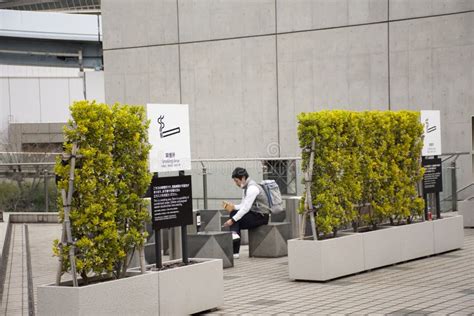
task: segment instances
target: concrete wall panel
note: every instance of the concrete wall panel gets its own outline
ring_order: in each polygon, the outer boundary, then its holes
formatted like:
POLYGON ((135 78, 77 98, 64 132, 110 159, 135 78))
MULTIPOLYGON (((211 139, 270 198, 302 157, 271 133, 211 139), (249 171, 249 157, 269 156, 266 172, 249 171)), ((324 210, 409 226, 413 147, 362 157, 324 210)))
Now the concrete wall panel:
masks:
MULTIPOLYGON (((390 44, 391 92, 392 109, 397 110, 403 109, 424 110, 441 110, 442 144, 442 152, 471 151, 470 133, 471 117, 474 113, 474 13, 465 14, 397 22, 391 24, 390 44)), ((459 172, 460 184, 466 184, 471 178, 471 172, 459 172)), ((462 170, 471 170, 473 166, 469 163, 462 166, 462 170)))
POLYGON ((96 71, 92 72, 85 72, 86 77, 87 97, 88 100, 96 100, 96 102, 105 102, 104 85, 104 71, 96 71))
POLYGON ((386 25, 370 25, 357 27, 291 34, 279 36, 279 57, 279 93, 281 138, 282 156, 290 156, 299 155, 300 151, 296 136, 297 122, 296 116, 301 112, 316 111, 326 109, 348 109, 353 110, 388 109, 388 98, 387 31, 386 25))
POLYGON ((7 134, 8 124, 10 112, 10 99, 9 84, 9 80, 0 78, 0 114, 1 112, 0 119, 0 143, 4 142, 7 138, 7 134))
POLYGON ((63 79, 54 79, 40 78, 40 90, 41 88, 40 101, 41 109, 39 122, 45 123, 56 122, 66 122, 69 117, 69 91, 68 82, 63 79))
POLYGON ((387 1, 383 0, 333 0, 329 1, 325 0, 277 0, 277 26, 278 32, 286 32, 317 29, 341 26, 378 22, 387 20, 387 1))
POLYGON ((275 55, 275 36, 182 45, 181 49, 182 83, 182 102, 190 104, 191 120, 191 134, 193 158, 223 157, 267 157, 266 149, 267 145, 277 140, 276 78, 275 55))
POLYGON ((433 15, 446 14, 466 11, 474 9, 474 1, 470 0, 389 0, 390 12, 390 20, 399 19, 428 16, 433 15))
POLYGON ((84 96, 83 89, 84 88, 83 83, 83 79, 81 78, 70 78, 68 79, 69 83, 69 102, 70 106, 74 101, 77 101, 84 100, 84 96))
POLYGON ((193 1, 185 0, 179 0, 179 5, 180 41, 185 42, 206 40, 227 38, 267 34, 275 32, 275 0, 245 0, 244 3, 240 0, 228 0, 224 1, 206 0, 193 1))
POLYGON ((143 46, 173 43, 178 42, 177 23, 177 5, 176 0, 139 0, 135 1, 119 0, 103 0, 101 3, 104 40, 103 41, 104 49, 143 46))
POLYGON ((12 122, 31 123, 40 121, 40 92, 39 79, 26 79, 16 78, 14 79, 10 79, 10 98, 12 106, 11 110, 12 122))
POLYGON ((117 102, 135 104, 158 103, 179 103, 179 73, 178 48, 175 44, 168 46, 161 46, 149 47, 121 50, 111 50, 105 51, 105 89, 106 101, 109 103, 117 102))

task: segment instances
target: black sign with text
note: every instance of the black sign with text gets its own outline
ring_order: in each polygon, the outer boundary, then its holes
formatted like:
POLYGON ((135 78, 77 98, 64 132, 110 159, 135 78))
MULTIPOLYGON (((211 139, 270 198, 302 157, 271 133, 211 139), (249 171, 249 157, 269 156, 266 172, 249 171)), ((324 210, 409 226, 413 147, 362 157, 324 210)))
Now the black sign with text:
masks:
POLYGON ((191 176, 177 176, 175 177, 154 177, 152 180, 151 196, 152 212, 152 220, 154 229, 158 229, 174 227, 193 224, 192 201, 192 197, 191 176))
POLYGON ((442 163, 441 158, 431 156, 429 157, 422 157, 422 164, 425 169, 425 172, 423 176, 423 190, 424 194, 429 193, 433 193, 442 192, 443 188, 442 187, 442 163))

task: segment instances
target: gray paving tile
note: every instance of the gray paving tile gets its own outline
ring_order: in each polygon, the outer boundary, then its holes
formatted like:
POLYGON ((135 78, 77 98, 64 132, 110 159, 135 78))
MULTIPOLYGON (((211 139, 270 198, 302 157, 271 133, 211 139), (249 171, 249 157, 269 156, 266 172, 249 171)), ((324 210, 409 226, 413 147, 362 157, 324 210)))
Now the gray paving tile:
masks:
MULTIPOLYGON (((324 283, 288 280, 288 258, 248 258, 248 245, 241 248, 241 259, 234 261, 235 267, 224 270, 224 305, 217 309, 208 313, 211 315, 239 315, 243 314, 256 315, 287 314, 307 315, 332 314, 366 314, 381 315, 385 314, 410 315, 431 313, 431 315, 452 313, 462 315, 474 314, 473 297, 474 271, 473 267, 474 249, 474 230, 465 230, 465 244, 462 250, 384 268, 324 283), (248 293, 258 293, 257 297, 248 293)), ((29 224, 32 258, 35 263, 33 267, 33 280, 35 288, 41 284, 54 282, 57 263, 56 258, 51 256, 51 243, 53 239, 58 238, 60 233, 59 226, 35 225, 29 224)), ((6 286, 17 290, 19 298, 23 297, 26 289, 26 270, 22 266, 22 227, 15 225, 16 247, 11 256, 11 278, 6 280, 6 286)), ((27 307, 27 302, 21 302, 22 306, 27 307)), ((2 305, 0 314, 5 312, 2 305)))
POLYGON ((285 301, 277 300, 259 299, 257 300, 256 300, 248 302, 248 304, 253 305, 260 305, 273 306, 279 304, 285 303, 285 301))

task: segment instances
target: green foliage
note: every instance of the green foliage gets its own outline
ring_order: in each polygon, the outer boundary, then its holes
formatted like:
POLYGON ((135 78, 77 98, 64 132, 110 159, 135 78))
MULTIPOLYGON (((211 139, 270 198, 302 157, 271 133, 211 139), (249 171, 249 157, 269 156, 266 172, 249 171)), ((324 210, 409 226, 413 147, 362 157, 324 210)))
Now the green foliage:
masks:
MULTIPOLYGON (((70 215, 73 238, 76 242, 76 265, 78 273, 85 279, 90 272, 100 275, 105 272, 113 272, 118 277, 122 268, 126 267, 127 255, 133 251, 134 247, 143 245, 146 237, 142 230, 144 223, 149 217, 141 198, 145 192, 152 178, 148 171, 147 157, 150 148, 147 138, 148 125, 143 107, 139 106, 118 105, 110 106, 93 102, 82 101, 73 103, 70 109, 72 118, 64 130, 66 140, 64 144, 65 152, 71 154, 73 142, 77 143, 79 150, 74 177, 74 191, 70 215)), ((69 164, 64 164, 58 159, 56 166, 56 172, 61 178, 58 184, 58 191, 67 190, 70 170, 69 164)), ((54 254, 63 256, 64 271, 68 270, 70 266, 67 254, 67 246, 61 247, 56 240, 54 247, 54 254)), ((62 198, 58 194, 58 203, 60 210, 60 217, 63 218, 62 198)))
MULTIPOLYGON (((417 196, 416 183, 422 178, 422 169, 419 161, 421 154, 423 128, 417 112, 403 111, 398 112, 384 111, 353 112, 336 110, 311 113, 303 113, 298 116, 299 122, 298 132, 301 148, 309 149, 314 138, 316 146, 314 156, 313 179, 311 186, 313 204, 317 211, 316 224, 319 233, 334 233, 342 226, 346 226, 351 223, 376 225, 388 219, 401 219, 421 214, 424 202, 417 196), (368 212, 362 213, 363 206, 367 206, 368 212)), ((310 155, 309 151, 303 151, 303 171, 308 168, 310 155)))
MULTIPOLYGON (((21 179, 21 181, 14 179, 11 181, 0 182, 0 210, 8 212, 45 212, 45 200, 44 183, 40 177, 35 179, 21 179)), ((52 179, 48 179, 47 185, 49 206, 49 211, 52 212, 56 211, 56 205, 51 201, 54 201, 56 196, 56 188, 52 179)))

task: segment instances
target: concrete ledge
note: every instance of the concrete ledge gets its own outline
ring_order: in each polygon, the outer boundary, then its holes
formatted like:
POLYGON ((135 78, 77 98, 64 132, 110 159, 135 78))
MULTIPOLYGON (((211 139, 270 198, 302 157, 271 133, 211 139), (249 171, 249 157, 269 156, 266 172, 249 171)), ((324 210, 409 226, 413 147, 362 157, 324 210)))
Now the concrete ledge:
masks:
POLYGON ((3 216, 4 222, 0 222, 0 297, 2 297, 5 280, 6 268, 7 263, 11 237, 11 230, 10 217, 9 213, 4 213, 3 216))
POLYGON ((272 222, 249 230, 249 257, 279 257, 286 256, 288 253, 287 242, 290 237, 291 230, 290 223, 286 222, 272 222))
POLYGON ((17 212, 13 213, 4 213, 10 215, 10 222, 13 223, 59 223, 59 218, 57 212, 17 212))

